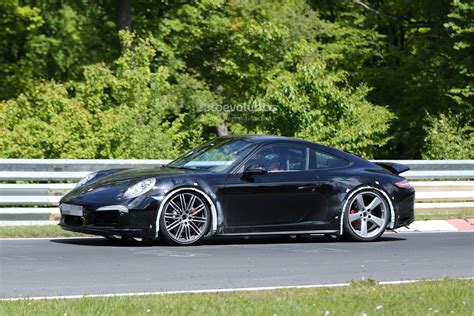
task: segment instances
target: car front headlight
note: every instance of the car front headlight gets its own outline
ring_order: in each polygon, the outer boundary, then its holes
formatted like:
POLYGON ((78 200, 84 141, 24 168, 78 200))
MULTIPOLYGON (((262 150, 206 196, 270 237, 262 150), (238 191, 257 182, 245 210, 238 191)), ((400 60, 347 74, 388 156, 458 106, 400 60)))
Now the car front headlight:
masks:
POLYGON ((144 180, 143 180, 128 188, 126 192, 125 192, 123 196, 126 200, 127 199, 133 198, 141 195, 147 192, 153 188, 156 182, 156 178, 148 178, 144 180))
POLYGON ((86 176, 82 179, 81 179, 79 183, 77 183, 76 188, 80 187, 84 185, 93 179, 97 174, 97 172, 92 172, 94 173, 91 173, 86 176))

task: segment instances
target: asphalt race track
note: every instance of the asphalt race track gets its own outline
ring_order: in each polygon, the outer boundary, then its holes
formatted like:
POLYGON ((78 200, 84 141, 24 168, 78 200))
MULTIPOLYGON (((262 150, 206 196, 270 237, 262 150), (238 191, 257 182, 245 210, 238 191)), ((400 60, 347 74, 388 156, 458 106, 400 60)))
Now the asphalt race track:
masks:
POLYGON ((292 240, 287 238, 255 238, 247 240, 241 238, 210 240, 201 246, 191 247, 170 247, 158 245, 142 245, 135 243, 122 244, 101 238, 21 240, 0 240, 0 298, 21 297, 167 291, 208 289, 303 285, 330 283, 342 283, 361 278, 370 278, 380 281, 388 281, 448 277, 474 277, 474 232, 460 232, 455 233, 386 233, 381 241, 373 243, 355 243, 336 241, 320 236, 292 240))

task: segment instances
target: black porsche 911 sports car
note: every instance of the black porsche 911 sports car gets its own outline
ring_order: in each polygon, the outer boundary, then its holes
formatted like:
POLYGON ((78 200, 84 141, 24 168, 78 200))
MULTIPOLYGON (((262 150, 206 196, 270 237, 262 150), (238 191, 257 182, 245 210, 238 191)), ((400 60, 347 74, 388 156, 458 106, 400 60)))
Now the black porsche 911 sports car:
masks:
POLYGON ((409 168, 403 165, 390 163, 373 163, 346 152, 318 144, 287 137, 238 135, 218 138, 203 145, 162 167, 102 170, 88 175, 70 192, 62 198, 60 203, 61 217, 60 226, 67 230, 99 235, 110 238, 132 238, 151 239, 161 238, 171 244, 184 245, 195 244, 206 236, 295 235, 326 234, 346 237, 358 241, 372 241, 378 239, 386 229, 394 229, 411 223, 414 219, 414 190, 406 179, 398 175, 409 168))

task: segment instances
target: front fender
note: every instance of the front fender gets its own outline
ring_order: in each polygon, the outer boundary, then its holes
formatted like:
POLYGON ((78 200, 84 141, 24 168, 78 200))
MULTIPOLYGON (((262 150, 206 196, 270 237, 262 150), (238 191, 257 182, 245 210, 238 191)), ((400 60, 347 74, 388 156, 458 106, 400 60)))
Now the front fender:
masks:
POLYGON ((210 189, 207 190, 196 182, 192 182, 191 184, 184 184, 178 187, 168 190, 164 194, 152 195, 151 197, 159 202, 159 206, 156 219, 156 237, 158 237, 160 227, 159 226, 159 221, 164 207, 167 201, 177 193, 184 191, 191 191, 195 192, 199 194, 206 200, 210 207, 211 213, 211 222, 210 229, 207 235, 209 236, 215 234, 217 230, 218 222, 218 211, 216 205, 217 205, 215 196, 210 189))

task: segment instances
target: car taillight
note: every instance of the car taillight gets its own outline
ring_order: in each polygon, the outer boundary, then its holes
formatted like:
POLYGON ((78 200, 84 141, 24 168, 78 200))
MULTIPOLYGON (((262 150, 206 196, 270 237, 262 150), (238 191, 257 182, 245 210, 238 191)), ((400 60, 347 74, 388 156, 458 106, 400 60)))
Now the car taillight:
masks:
POLYGON ((404 180, 394 183, 395 186, 399 188, 402 188, 407 189, 412 187, 408 180, 404 180))

